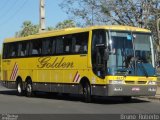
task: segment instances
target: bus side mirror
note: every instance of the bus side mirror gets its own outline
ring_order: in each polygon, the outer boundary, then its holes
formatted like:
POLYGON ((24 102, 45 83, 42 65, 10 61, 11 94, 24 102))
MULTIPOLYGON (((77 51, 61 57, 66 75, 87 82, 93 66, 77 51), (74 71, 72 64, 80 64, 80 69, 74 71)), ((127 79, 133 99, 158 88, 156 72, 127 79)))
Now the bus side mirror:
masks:
POLYGON ((99 48, 106 48, 106 45, 104 44, 96 44, 96 47, 99 48))
POLYGON ((104 60, 107 61, 108 61, 109 57, 109 49, 106 48, 104 51, 104 60))

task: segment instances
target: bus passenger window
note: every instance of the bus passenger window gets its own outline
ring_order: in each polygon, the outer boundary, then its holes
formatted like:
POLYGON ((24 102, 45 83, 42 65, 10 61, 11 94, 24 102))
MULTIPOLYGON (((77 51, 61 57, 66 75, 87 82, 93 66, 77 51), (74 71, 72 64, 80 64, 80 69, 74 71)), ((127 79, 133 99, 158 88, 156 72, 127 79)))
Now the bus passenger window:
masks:
POLYGON ((9 53, 9 44, 4 44, 3 49, 3 59, 7 59, 9 56, 8 57, 9 53))
POLYGON ((63 53, 66 54, 71 54, 72 52, 72 36, 71 35, 67 35, 63 37, 64 50, 63 53))
POLYGON ((67 46, 65 48, 65 53, 69 53, 70 48, 71 47, 67 46))
POLYGON ((79 45, 75 45, 75 53, 79 53, 80 49, 81 46, 79 45))
POLYGON ((45 40, 43 40, 42 54, 45 55, 51 55, 55 54, 55 47, 56 49, 55 45, 56 47, 55 43, 56 45, 56 41, 54 37, 49 37, 51 38, 45 38, 45 40))
POLYGON ((87 32, 83 33, 80 33, 72 35, 74 36, 73 43, 74 47, 73 51, 74 49, 73 53, 80 54, 86 54, 87 52, 88 46, 87 48, 88 44, 88 37, 89 33, 87 32))
POLYGON ((42 40, 33 40, 31 43, 31 55, 41 55, 42 53, 42 40))
POLYGON ((17 46, 18 48, 17 43, 10 43, 9 46, 9 58, 12 58, 17 57, 18 53, 18 49, 17 46))
POLYGON ((21 42, 20 44, 19 42, 18 48, 19 46, 18 52, 18 56, 21 57, 28 55, 27 54, 27 45, 28 47, 27 42, 21 42))
POLYGON ((38 50, 36 49, 32 49, 32 55, 38 55, 38 50))
POLYGON ((64 50, 63 51, 64 46, 63 43, 63 39, 60 37, 56 39, 56 47, 57 45, 56 50, 56 54, 62 54, 64 50))
POLYGON ((12 51, 11 56, 13 57, 17 56, 16 55, 15 51, 12 51))
POLYGON ((86 44, 85 46, 84 44, 84 53, 87 53, 88 50, 86 49, 88 49, 86 44))

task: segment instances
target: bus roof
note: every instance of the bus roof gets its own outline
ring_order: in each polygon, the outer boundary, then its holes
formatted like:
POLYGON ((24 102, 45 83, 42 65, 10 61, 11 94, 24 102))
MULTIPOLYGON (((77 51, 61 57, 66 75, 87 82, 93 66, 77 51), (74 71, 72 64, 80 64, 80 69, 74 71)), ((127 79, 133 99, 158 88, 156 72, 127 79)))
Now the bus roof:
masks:
POLYGON ((96 29, 102 29, 111 30, 126 31, 130 31, 139 32, 150 33, 151 31, 146 29, 135 27, 130 26, 114 25, 110 25, 106 26, 94 26, 83 28, 70 28, 59 30, 55 30, 46 32, 40 33, 33 35, 32 35, 25 37, 12 38, 8 38, 4 40, 4 43, 11 42, 19 41, 28 40, 42 38, 54 36, 69 34, 81 32, 85 32, 90 31, 96 29))

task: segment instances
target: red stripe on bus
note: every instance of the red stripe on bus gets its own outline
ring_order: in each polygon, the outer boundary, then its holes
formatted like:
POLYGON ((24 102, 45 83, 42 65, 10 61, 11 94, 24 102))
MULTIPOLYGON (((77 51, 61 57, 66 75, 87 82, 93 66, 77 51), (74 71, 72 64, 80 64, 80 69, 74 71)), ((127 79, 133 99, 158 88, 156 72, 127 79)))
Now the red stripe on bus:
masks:
POLYGON ((78 77, 76 81, 77 83, 80 77, 80 75, 78 75, 78 77))
POLYGON ((13 74, 15 67, 16 63, 15 63, 13 68, 12 71, 10 78, 11 81, 12 79, 13 74))
POLYGON ((16 64, 13 76, 12 80, 13 79, 14 81, 17 74, 18 70, 18 65, 16 64))
POLYGON ((74 77, 73 82, 74 82, 76 77, 78 73, 78 71, 77 71, 74 77))

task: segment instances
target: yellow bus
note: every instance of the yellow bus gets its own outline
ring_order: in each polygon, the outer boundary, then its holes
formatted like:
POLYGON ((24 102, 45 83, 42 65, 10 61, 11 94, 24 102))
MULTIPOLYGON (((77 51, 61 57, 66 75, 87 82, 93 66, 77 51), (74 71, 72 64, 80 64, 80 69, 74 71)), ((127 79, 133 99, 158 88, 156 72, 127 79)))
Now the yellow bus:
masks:
POLYGON ((72 28, 52 31, 20 38, 10 38, 5 40, 3 44, 2 67, 2 84, 8 88, 17 89, 17 94, 21 96, 24 92, 28 96, 32 96, 33 92, 38 91, 51 92, 64 93, 81 94, 86 102, 90 102, 92 96, 118 96, 124 98, 124 100, 130 100, 132 96, 154 96, 156 93, 157 78, 155 74, 155 57, 153 41, 151 32, 148 30, 140 28, 128 26, 118 26, 95 26, 84 28, 72 28))

